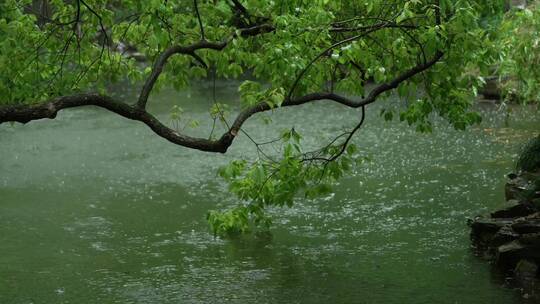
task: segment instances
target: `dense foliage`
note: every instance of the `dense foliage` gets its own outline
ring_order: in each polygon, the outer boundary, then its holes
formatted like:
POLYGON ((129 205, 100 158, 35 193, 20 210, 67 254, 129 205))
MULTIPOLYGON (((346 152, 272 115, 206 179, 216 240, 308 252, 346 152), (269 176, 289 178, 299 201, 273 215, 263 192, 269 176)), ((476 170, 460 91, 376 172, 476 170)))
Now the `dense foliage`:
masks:
MULTIPOLYGON (((220 234, 244 232, 259 224, 266 225, 271 221, 264 214, 265 207, 291 205, 298 193, 310 197, 329 192, 331 184, 357 163, 363 161, 349 140, 362 125, 367 106, 395 90, 401 103, 381 112, 387 121, 396 117, 421 131, 431 131, 433 113, 441 116, 458 130, 480 121, 479 115, 469 110, 477 88, 483 84, 482 74, 500 60, 499 48, 493 47, 493 20, 501 20, 505 1, 462 0, 458 1, 386 0, 333 1, 323 0, 244 0, 169 1, 163 0, 136 1, 78 0, 23 1, 5 0, 0 3, 0 106, 0 122, 11 121, 27 122, 39 118, 53 118, 59 110, 73 106, 96 105, 147 125, 159 135, 179 145, 212 152, 224 152, 238 134, 242 134, 242 123, 255 113, 322 100, 329 100, 357 109, 359 118, 350 131, 338 135, 325 146, 315 151, 303 151, 300 135, 294 129, 285 131, 279 140, 283 148, 280 157, 266 155, 263 144, 255 143, 261 157, 253 162, 239 160, 222 169, 219 174, 230 183, 230 189, 240 200, 239 205, 226 212, 210 211, 208 218, 213 230, 220 234), (239 85, 240 103, 233 110, 215 100, 209 111, 209 119, 221 124, 226 133, 218 140, 211 129, 208 139, 188 137, 179 127, 185 110, 176 105, 171 112, 171 125, 165 126, 145 110, 148 97, 166 85, 180 90, 198 79, 209 77, 232 78, 250 78, 239 85), (134 87, 142 86, 138 100, 114 100, 114 83, 127 80, 134 87), (137 62, 141 56, 153 64, 137 62), (231 123, 231 113, 240 111, 238 115, 231 123), (95 92, 99 95, 76 95, 95 92)), ((525 79, 538 76, 538 71, 521 74, 511 70, 511 66, 537 59, 517 55, 500 67, 525 79)), ((538 31, 525 29, 516 35, 502 35, 507 39, 517 39, 521 50, 530 55, 525 40, 538 31)), ((515 15, 537 25, 537 12, 526 11, 515 15)), ((529 95, 539 94, 530 86, 525 93, 529 95)), ((515 44, 510 40, 503 46, 515 44)))
POLYGON ((504 86, 508 99, 515 99, 522 103, 537 103, 540 99, 540 69, 536 68, 540 63, 540 4, 534 3, 525 9, 512 11, 507 14, 499 28, 495 37, 496 46, 499 48, 500 60, 497 72, 500 75, 509 79, 504 86))

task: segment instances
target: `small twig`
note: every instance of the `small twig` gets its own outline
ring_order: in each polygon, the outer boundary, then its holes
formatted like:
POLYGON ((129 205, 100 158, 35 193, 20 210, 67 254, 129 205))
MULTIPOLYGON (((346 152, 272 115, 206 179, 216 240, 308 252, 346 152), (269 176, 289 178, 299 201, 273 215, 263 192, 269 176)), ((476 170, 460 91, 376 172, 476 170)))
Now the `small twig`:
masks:
POLYGON ((203 41, 207 40, 205 38, 205 34, 203 25, 199 11, 198 6, 198 1, 196 0, 194 0, 194 4, 195 10, 199 25, 200 29, 201 36, 201 40, 203 41))

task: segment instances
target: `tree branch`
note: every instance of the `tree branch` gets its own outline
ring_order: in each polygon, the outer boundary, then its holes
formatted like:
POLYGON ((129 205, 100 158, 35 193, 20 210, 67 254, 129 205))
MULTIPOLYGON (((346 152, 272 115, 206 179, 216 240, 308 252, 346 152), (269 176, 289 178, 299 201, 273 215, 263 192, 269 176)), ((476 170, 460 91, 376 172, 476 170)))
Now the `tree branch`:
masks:
POLYGON ((190 55, 204 66, 207 66, 195 52, 196 50, 209 49, 219 51, 224 49, 232 39, 236 38, 238 34, 243 37, 255 36, 257 35, 274 31, 274 27, 268 24, 263 24, 252 27, 240 29, 238 33, 236 32, 223 42, 210 42, 203 40, 188 46, 175 45, 162 52, 154 63, 151 74, 147 79, 141 90, 137 104, 140 109, 145 109, 150 94, 155 84, 162 72, 169 58, 176 54, 190 55))
POLYGON ((141 90, 137 104, 140 109, 145 109, 150 94, 155 84, 162 72, 169 58, 176 54, 183 54, 190 55, 197 60, 201 58, 194 54, 196 50, 205 49, 222 50, 227 44, 226 42, 218 43, 214 43, 205 41, 201 41, 188 46, 182 46, 178 45, 169 48, 159 55, 153 66, 151 74, 147 79, 141 90))
POLYGON ((164 125, 156 118, 144 110, 134 106, 115 100, 111 97, 97 94, 78 94, 54 99, 47 102, 34 105, 21 105, 0 107, 0 123, 10 121, 24 123, 31 121, 45 118, 54 119, 60 110, 77 107, 88 106, 95 106, 103 108, 129 119, 142 122, 152 129, 155 133, 173 143, 186 147, 204 151, 216 152, 220 152, 224 153, 233 140, 226 136, 222 136, 221 140, 213 141, 190 137, 182 134, 164 125))
MULTIPOLYGON (((6 122, 15 122, 26 123, 30 121, 47 118, 54 119, 59 111, 63 109, 86 106, 97 106, 108 110, 126 118, 144 123, 158 135, 175 144, 186 147, 203 151, 225 153, 239 132, 244 122, 254 114, 272 109, 267 103, 262 102, 240 112, 228 131, 223 134, 220 139, 214 140, 203 138, 196 138, 184 135, 164 125, 156 118, 138 105, 131 105, 117 101, 110 97, 97 94, 79 94, 57 98, 46 102, 33 105, 17 105, 0 107, 0 124, 6 122)), ((415 66, 391 81, 379 85, 372 90, 367 97, 358 101, 333 93, 313 93, 292 99, 288 98, 282 103, 281 107, 297 106, 315 101, 328 100, 353 108, 363 107, 374 102, 380 94, 396 88, 402 82, 428 69, 440 60, 443 56, 443 52, 438 52, 433 59, 428 62, 415 66)), ((187 52, 193 49, 183 49, 187 52)))
POLYGON ((201 39, 202 41, 206 40, 205 38, 205 34, 203 25, 199 11, 198 7, 198 3, 197 0, 194 0, 194 6, 195 10, 199 25, 200 29, 201 39))
MULTIPOLYGON (((379 27, 379 24, 375 24, 373 25, 366 26, 346 27, 333 27, 329 29, 329 31, 335 33, 354 32, 370 30, 379 27)), ((386 27, 384 28, 390 28, 409 29, 418 29, 419 27, 420 26, 405 24, 398 24, 392 23, 384 26, 386 27)))
POLYGON ((334 49, 344 44, 358 40, 370 34, 378 31, 383 29, 392 28, 396 28, 396 24, 387 22, 379 23, 366 27, 366 30, 358 34, 348 38, 344 39, 333 44, 321 52, 306 65, 300 72, 295 79, 287 95, 287 98, 290 99, 293 95, 296 88, 299 85, 300 81, 311 67, 320 59, 334 49))
MULTIPOLYGON (((439 61, 443 56, 443 52, 437 52, 432 60, 418 65, 408 70, 391 81, 380 84, 373 89, 366 98, 357 101, 335 93, 312 93, 296 98, 287 97, 280 107, 283 107, 301 105, 307 103, 320 100, 330 100, 349 107, 354 108, 362 107, 375 102, 379 95, 396 88, 403 82, 428 69, 439 61)), ((254 106, 245 110, 239 114, 231 127, 230 131, 231 135, 235 136, 242 125, 249 117, 257 113, 270 110, 271 108, 266 102, 262 102, 254 106)))

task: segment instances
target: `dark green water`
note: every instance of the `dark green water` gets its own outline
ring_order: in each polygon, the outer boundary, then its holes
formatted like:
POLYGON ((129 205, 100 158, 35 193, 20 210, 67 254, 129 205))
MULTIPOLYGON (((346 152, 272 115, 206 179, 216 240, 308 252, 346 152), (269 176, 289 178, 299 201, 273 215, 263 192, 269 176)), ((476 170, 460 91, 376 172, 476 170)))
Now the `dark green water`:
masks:
MULTIPOLYGON (((519 143, 540 132, 540 115, 531 108, 513 109, 509 127, 505 127, 503 116, 492 105, 481 109, 485 123, 466 132, 457 132, 440 123, 433 134, 418 134, 399 122, 385 123, 378 117, 379 105, 368 108, 368 120, 355 139, 362 152, 371 156, 373 160, 337 185, 335 194, 315 201, 298 200, 294 208, 273 210, 274 222, 272 239, 249 237, 233 241, 214 240, 204 221, 206 210, 236 203, 215 174, 217 168, 235 157, 255 155, 255 149, 243 135, 226 155, 202 153, 175 146, 155 136, 146 127, 100 110, 89 108, 62 112, 56 120, 35 122, 24 126, 0 125, 0 303, 370 303, 523 303, 520 293, 504 286, 504 278, 471 252, 466 221, 468 217, 502 206, 504 175, 511 170, 519 143)), ((245 129, 257 140, 277 137, 282 127, 294 125, 307 139, 307 145, 323 144, 337 131, 356 122, 359 113, 338 106, 317 104, 276 112, 271 125, 262 127, 259 117, 247 124, 245 129)), ((211 104, 211 87, 203 84, 180 96, 164 93, 153 99, 154 113, 165 113, 173 103, 179 103, 195 118, 206 121, 193 134, 207 134, 210 124, 206 110, 211 104)), ((220 83, 216 91, 223 102, 236 99, 234 86, 220 83)))

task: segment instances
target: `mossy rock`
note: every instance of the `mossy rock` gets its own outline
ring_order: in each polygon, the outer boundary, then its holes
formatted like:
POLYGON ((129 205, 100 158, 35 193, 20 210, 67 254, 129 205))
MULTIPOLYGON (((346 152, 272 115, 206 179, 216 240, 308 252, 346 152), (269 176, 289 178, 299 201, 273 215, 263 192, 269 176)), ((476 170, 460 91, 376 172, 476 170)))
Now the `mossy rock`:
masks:
POLYGON ((536 172, 540 170, 540 134, 538 136, 530 140, 525 144, 520 153, 516 166, 518 170, 529 172, 536 172))

